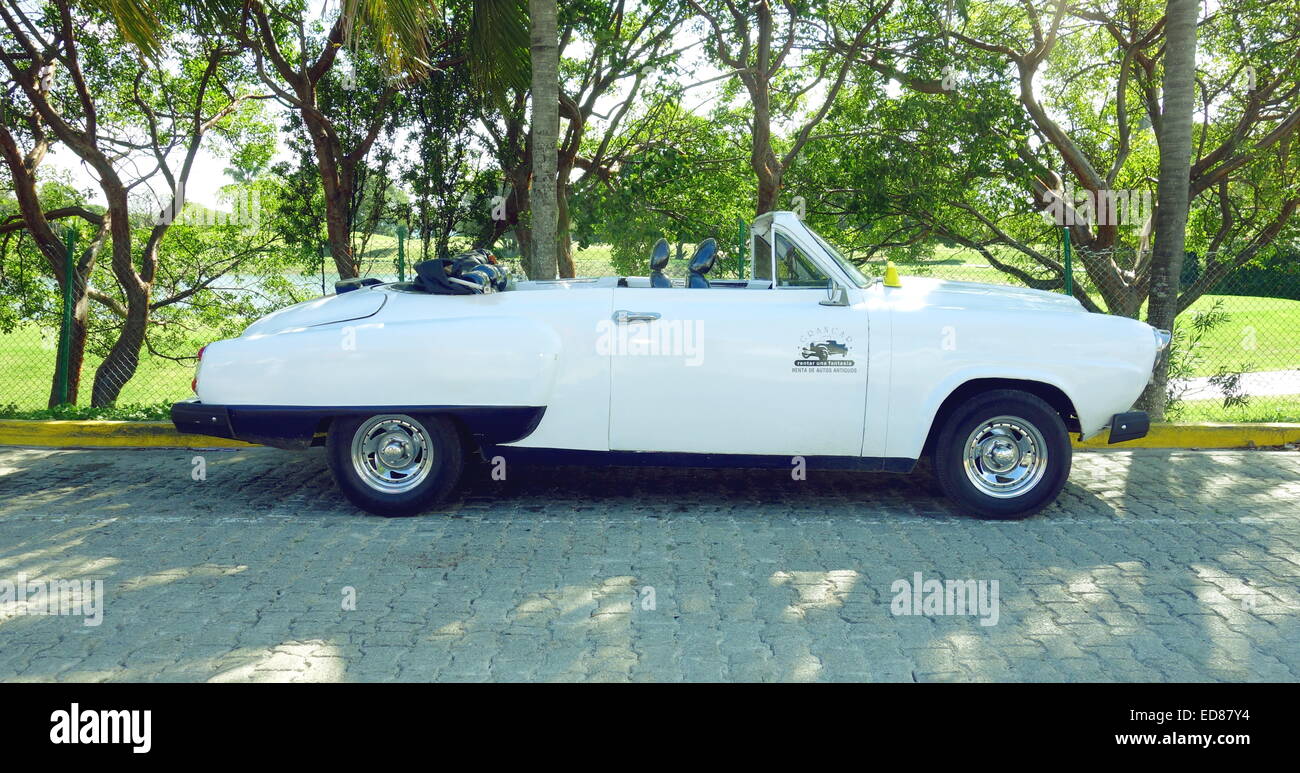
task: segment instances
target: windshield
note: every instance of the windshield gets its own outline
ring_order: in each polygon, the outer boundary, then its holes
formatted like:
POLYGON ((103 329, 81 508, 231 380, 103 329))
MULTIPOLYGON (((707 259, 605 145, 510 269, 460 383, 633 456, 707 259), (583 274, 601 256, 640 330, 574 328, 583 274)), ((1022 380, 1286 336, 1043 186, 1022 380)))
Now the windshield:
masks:
POLYGON ((805 223, 805 228, 823 248, 833 260, 837 262, 853 282, 860 288, 866 288, 873 284, 876 280, 867 276, 854 264, 846 258, 836 249, 805 223))

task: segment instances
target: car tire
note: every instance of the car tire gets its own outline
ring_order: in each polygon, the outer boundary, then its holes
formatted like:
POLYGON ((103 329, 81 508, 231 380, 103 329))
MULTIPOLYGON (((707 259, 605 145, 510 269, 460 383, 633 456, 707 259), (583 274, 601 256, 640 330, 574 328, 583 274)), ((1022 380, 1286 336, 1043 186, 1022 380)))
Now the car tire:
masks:
POLYGON ((1068 478, 1071 465, 1071 450, 1068 431, 1060 415, 1040 397, 1017 390, 992 390, 972 397, 961 405, 947 418, 935 444, 933 462, 935 475, 944 494, 963 511, 981 518, 1003 520, 1024 519, 1038 512, 1056 499, 1068 478))
POLYGON ((458 485, 464 468, 464 448, 455 424, 449 417, 393 413, 339 418, 332 422, 326 441, 327 459, 334 479, 349 501, 366 512, 387 517, 403 517, 415 515, 446 499, 458 485))

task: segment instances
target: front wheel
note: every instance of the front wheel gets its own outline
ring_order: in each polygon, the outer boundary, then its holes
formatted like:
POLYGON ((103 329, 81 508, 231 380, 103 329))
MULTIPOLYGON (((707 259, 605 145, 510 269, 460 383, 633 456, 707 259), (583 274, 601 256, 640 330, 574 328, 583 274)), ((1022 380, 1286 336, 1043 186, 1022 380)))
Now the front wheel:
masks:
POLYGON ((961 406, 949 417, 938 437, 934 452, 935 474, 944 493, 963 510, 983 518, 1000 519, 1020 519, 1029 517, 1056 499, 1067 480, 1071 464, 1071 451, 1068 432, 1062 419, 1050 405, 1032 394, 1015 390, 995 390, 978 395, 961 406))
POLYGON ((326 449, 330 469, 341 490, 353 504, 373 514, 391 517, 414 515, 445 499, 458 485, 464 465, 464 455, 460 437, 452 420, 444 416, 414 416, 403 414, 382 414, 366 417, 347 417, 334 420, 328 434, 326 449))

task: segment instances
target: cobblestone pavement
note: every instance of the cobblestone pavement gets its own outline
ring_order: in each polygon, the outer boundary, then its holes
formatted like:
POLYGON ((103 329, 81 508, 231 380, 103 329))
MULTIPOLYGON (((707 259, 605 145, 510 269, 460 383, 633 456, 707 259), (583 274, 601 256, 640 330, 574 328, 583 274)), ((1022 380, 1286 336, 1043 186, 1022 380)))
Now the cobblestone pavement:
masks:
POLYGON ((886 680, 891 681, 1298 680, 1300 666, 1300 452, 1080 452, 1062 499, 1034 519, 1017 523, 982 522, 953 514, 926 474, 906 476, 811 472, 805 482, 776 471, 510 469, 507 482, 477 471, 463 496, 437 513, 395 521, 366 516, 346 505, 327 474, 322 452, 294 453, 266 449, 203 452, 207 480, 193 481, 196 451, 56 451, 0 448, 0 580, 103 580, 103 623, 87 627, 84 617, 37 615, 17 600, 0 601, 0 680, 886 680), (896 581, 913 579, 998 581, 997 616, 896 615, 896 581))

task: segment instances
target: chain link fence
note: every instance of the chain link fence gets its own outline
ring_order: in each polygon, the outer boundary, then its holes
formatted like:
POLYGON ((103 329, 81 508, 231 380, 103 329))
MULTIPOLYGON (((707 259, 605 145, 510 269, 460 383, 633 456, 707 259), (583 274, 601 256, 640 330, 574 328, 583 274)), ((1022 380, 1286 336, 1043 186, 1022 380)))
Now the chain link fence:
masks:
MULTIPOLYGON (((198 348, 211 341, 238 336, 249 323, 279 308, 334 292, 335 264, 324 250, 306 254, 260 235, 241 232, 237 223, 226 234, 221 227, 171 227, 178 254, 173 261, 160 261, 146 306, 119 287, 106 254, 93 255, 84 237, 74 248, 75 265, 70 281, 56 281, 49 262, 24 235, 5 243, 0 269, 0 416, 27 418, 97 415, 131 419, 164 418, 170 403, 192 396, 191 385, 198 348), (50 408, 64 403, 74 408, 50 408)), ((362 257, 362 270, 395 276, 396 238, 376 236, 362 257)))
MULTIPOLYGON (((111 392, 117 417, 162 418, 168 403, 189 397, 197 348, 210 341, 235 336, 251 321, 279 307, 332 293, 336 271, 326 251, 266 265, 250 262, 189 276, 161 272, 154 285, 151 313, 136 363, 111 353, 124 332, 126 297, 114 288, 112 275, 102 266, 90 274, 89 293, 83 277, 74 277, 73 292, 67 295, 39 260, 6 260, 0 282, 0 412, 9 416, 49 415, 47 408, 63 387, 56 373, 65 357, 71 365, 67 401, 82 407, 111 392), (65 297, 72 299, 69 341, 65 297)), ((1200 294, 1178 318, 1171 364, 1170 419, 1191 421, 1300 421, 1300 262, 1291 257, 1260 261, 1217 275, 1226 256, 1188 254, 1181 283, 1200 294)), ((1063 292, 1069 263, 1070 292, 1092 310, 1145 318, 1146 287, 1140 258, 1120 252, 1074 252, 1067 261, 1059 244, 1041 249, 1041 259, 1011 249, 934 244, 855 256, 867 274, 883 275, 885 258, 894 260, 905 282, 909 276, 1021 286, 1063 292)), ((425 244, 375 233, 356 244, 362 275, 389 281, 412 278, 411 264, 422 258, 425 244)), ((621 256, 611 245, 574 246, 572 260, 575 276, 648 275, 649 246, 621 256)), ((739 278, 748 246, 740 235, 719 242, 720 259, 710 276, 739 278)), ((684 279, 695 244, 674 244, 665 274, 684 279)), ((525 278, 517 251, 508 241, 495 251, 516 279, 525 278)))

